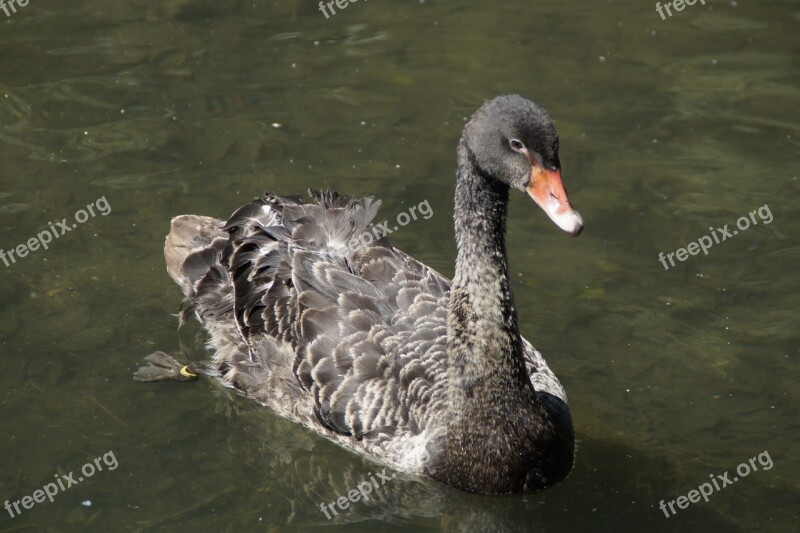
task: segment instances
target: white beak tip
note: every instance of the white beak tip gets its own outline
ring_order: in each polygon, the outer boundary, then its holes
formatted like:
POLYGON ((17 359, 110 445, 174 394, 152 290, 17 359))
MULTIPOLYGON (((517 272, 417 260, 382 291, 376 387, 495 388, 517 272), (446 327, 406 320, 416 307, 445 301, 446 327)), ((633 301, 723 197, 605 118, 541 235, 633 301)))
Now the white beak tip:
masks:
POLYGON ((569 210, 568 212, 560 214, 554 213, 548 213, 551 219, 559 228, 573 236, 578 236, 581 232, 583 228, 583 219, 577 211, 573 210, 569 210))

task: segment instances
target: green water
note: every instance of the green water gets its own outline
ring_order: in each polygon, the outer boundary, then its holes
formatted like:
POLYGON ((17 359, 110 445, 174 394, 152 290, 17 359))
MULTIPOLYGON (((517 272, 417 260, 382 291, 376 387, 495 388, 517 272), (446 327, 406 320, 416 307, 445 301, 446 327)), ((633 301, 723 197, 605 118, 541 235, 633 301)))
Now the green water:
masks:
MULTIPOLYGON (((800 508, 798 323, 800 239, 794 233, 800 213, 800 77, 798 70, 800 3, 787 1, 700 2, 662 21, 649 1, 356 2, 327 20, 313 2, 252 0, 80 1, 32 0, 8 17, 0 10, 0 247, 8 251, 103 197, 110 207, 39 249, 0 267, 0 407, 3 435, 0 501, 20 499, 111 451, 118 466, 102 470, 14 517, 0 508, 0 531, 307 531, 324 527, 324 531, 797 531, 800 508), (391 242, 449 276, 455 254, 451 225, 455 146, 465 119, 485 98, 517 91, 548 108, 560 132, 564 180, 587 228, 577 240, 560 232, 521 194, 511 203, 508 245, 522 332, 543 352, 569 392, 578 442, 575 467, 567 481, 540 494, 506 497, 474 496, 417 479, 395 479, 329 521, 320 510, 377 471, 375 466, 207 382, 140 384, 130 378, 143 356, 155 350, 179 350, 176 318, 181 294, 165 273, 162 248, 170 217, 187 212, 223 217, 266 189, 288 194, 314 187, 382 197, 384 219, 428 199, 435 215, 391 234, 391 242), (766 204, 773 217, 665 271, 657 255, 674 251, 766 204), (758 470, 667 518, 658 506, 692 490, 766 450, 774 467, 758 470)), ((203 339, 194 325, 180 332, 187 351, 200 358, 203 339)))

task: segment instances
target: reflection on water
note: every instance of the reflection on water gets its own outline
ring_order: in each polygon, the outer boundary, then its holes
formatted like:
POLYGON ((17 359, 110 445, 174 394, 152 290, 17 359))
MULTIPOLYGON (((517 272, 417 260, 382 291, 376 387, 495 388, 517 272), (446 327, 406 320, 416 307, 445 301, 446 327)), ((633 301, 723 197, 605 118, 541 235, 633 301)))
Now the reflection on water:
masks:
MULTIPOLYGON (((326 20, 313 2, 170 0, 160 3, 101 1, 69 3, 37 2, 0 21, 0 124, 2 249, 9 249, 103 195, 114 212, 88 220, 67 237, 3 269, 0 311, 2 412, 7 443, 0 475, 0 501, 19 499, 111 449, 120 464, 12 518, 0 510, 0 530, 271 530, 458 531, 793 530, 798 519, 797 386, 798 239, 793 233, 800 205, 796 7, 789 3, 706 3, 662 22, 649 3, 446 2, 358 3, 326 20), (207 382, 141 385, 130 379, 145 353, 179 348, 175 317, 181 297, 165 273, 161 249, 171 216, 189 212, 223 217, 262 191, 298 192, 312 186, 381 197, 385 219, 427 199, 435 215, 390 235, 393 243, 449 276, 454 255, 451 224, 454 148, 465 119, 486 97, 517 91, 547 107, 560 130, 565 182, 587 225, 580 239, 567 239, 522 198, 512 199, 508 245, 523 333, 543 351, 569 391, 579 441, 575 469, 566 482, 541 494, 507 497, 472 496, 424 480, 395 478, 329 521, 320 509, 378 470, 371 464, 207 382), (767 203, 775 218, 665 272, 657 258, 767 203), (658 507, 766 449, 775 463, 667 519, 658 507)), ((204 356, 197 329, 181 332, 194 358, 204 356)))

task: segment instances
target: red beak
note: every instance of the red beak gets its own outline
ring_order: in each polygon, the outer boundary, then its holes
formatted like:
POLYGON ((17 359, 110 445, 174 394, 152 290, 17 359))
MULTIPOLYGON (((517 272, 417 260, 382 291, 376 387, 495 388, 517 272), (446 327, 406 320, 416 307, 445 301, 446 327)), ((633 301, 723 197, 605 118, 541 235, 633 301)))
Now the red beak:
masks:
POLYGON ((561 179, 560 170, 551 171, 545 169, 538 165, 534 165, 531 174, 527 189, 529 195, 545 212, 558 227, 574 236, 578 235, 583 227, 583 220, 579 213, 572 208, 561 179))

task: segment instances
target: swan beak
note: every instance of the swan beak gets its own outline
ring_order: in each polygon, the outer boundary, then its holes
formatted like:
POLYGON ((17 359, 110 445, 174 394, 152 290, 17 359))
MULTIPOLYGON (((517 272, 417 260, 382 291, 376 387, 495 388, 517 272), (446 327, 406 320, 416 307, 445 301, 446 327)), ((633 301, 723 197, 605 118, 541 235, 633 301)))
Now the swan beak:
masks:
POLYGON ((545 169, 539 165, 534 165, 531 174, 530 180, 526 188, 529 195, 539 207, 541 207, 554 223, 560 228, 573 236, 577 236, 583 228, 583 220, 579 213, 572 208, 561 179, 560 170, 553 171, 545 169))

